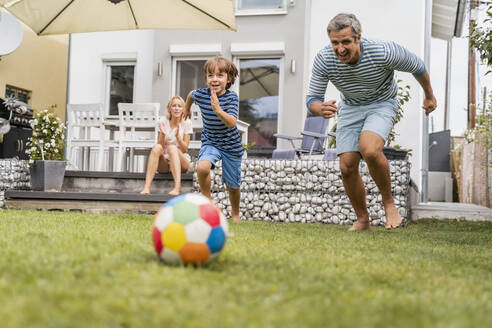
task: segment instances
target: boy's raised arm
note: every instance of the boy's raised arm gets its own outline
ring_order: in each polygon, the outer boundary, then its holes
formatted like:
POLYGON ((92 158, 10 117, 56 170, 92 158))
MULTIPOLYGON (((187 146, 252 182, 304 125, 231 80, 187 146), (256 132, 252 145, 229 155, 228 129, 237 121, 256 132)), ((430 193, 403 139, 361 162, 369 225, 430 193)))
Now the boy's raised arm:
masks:
POLYGON ((196 90, 193 90, 189 92, 186 98, 185 106, 184 111, 185 109, 185 117, 187 118, 191 118, 191 107, 193 103, 192 93, 196 90))

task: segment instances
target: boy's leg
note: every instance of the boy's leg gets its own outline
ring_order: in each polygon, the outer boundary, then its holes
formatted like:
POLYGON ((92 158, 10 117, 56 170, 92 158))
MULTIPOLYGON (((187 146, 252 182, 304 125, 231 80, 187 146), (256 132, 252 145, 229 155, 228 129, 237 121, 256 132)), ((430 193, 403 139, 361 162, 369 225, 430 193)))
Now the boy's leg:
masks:
POLYGON ((200 160, 197 164, 197 175, 198 181, 200 188, 201 193, 205 196, 211 200, 212 200, 211 195, 211 181, 210 172, 212 165, 211 161, 205 160, 200 160))
POLYGON ((240 204, 240 188, 234 189, 226 185, 227 189, 229 193, 229 198, 231 205, 231 214, 233 222, 237 223, 241 223, 240 218, 239 212, 240 204))
POLYGON ((225 184, 229 193, 229 197, 231 206, 231 214, 233 222, 240 223, 240 196, 241 174, 241 163, 242 159, 241 157, 233 156, 227 153, 223 152, 222 155, 222 180, 225 184))
POLYGON ((198 181, 200 188, 201 193, 212 201, 211 194, 211 180, 210 171, 215 167, 215 163, 220 159, 220 154, 219 150, 215 147, 211 145, 202 145, 200 152, 198 156, 197 171, 197 175, 198 181))

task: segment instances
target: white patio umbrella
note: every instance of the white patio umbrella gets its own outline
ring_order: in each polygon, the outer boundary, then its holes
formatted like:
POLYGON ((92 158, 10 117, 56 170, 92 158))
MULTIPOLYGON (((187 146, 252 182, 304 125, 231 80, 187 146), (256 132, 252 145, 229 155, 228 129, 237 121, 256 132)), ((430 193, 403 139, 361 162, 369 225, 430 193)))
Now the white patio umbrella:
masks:
POLYGON ((0 0, 0 5, 27 25, 39 35, 63 34, 87 32, 140 29, 202 29, 225 30, 236 30, 233 4, 233 0, 0 0))

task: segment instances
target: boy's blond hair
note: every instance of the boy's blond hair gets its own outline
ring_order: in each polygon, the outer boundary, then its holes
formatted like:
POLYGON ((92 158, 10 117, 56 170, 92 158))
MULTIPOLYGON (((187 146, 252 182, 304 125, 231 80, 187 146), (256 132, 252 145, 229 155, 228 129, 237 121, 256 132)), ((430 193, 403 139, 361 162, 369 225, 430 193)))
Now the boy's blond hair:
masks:
POLYGON ((209 73, 213 73, 217 67, 219 72, 226 72, 229 81, 226 86, 226 90, 230 88, 232 84, 234 84, 235 80, 238 75, 238 71, 236 67, 233 62, 226 58, 220 56, 216 56, 207 60, 204 65, 204 73, 206 77, 209 73))
POLYGON ((182 103, 183 111, 179 120, 179 124, 180 123, 184 120, 186 116, 185 109, 185 103, 182 97, 178 96, 173 96, 169 101, 166 107, 167 109, 166 118, 169 120, 171 120, 171 106, 174 100, 178 100, 182 103))

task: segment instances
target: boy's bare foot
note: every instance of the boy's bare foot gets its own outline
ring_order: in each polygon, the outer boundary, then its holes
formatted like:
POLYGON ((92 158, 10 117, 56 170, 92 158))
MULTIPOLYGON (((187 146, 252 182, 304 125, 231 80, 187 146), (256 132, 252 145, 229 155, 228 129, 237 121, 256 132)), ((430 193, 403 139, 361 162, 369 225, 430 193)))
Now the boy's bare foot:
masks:
POLYGON ((168 195, 172 196, 176 196, 181 194, 181 190, 179 189, 178 189, 175 188, 171 190, 168 194, 168 195))
POLYGON ((402 221, 402 219, 398 211, 394 205, 393 206, 389 206, 386 210, 386 224, 385 226, 386 230, 389 230, 397 228, 401 225, 402 221))
POLYGON ((233 215, 232 217, 232 221, 237 224, 240 224, 241 222, 239 215, 233 215))
POLYGON ((351 228, 348 229, 348 231, 369 230, 370 228, 370 223, 368 219, 361 220, 357 219, 353 224, 351 228))
POLYGON ((150 190, 146 188, 145 188, 139 193, 142 194, 150 194, 150 190))

